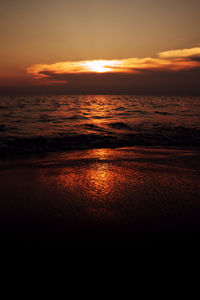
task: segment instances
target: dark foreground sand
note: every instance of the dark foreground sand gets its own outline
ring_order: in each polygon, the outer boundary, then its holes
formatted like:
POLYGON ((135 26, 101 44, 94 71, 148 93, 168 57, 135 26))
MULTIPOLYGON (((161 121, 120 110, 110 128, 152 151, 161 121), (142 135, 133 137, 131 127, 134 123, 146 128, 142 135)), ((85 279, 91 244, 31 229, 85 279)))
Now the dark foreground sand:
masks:
POLYGON ((200 171, 200 154, 199 149, 184 148, 132 147, 133 148, 109 149, 99 149, 68 153, 59 153, 48 155, 42 158, 33 157, 16 159, 12 158, 0 162, 0 219, 1 247, 75 247, 170 247, 182 245, 188 247, 200 245, 200 171))

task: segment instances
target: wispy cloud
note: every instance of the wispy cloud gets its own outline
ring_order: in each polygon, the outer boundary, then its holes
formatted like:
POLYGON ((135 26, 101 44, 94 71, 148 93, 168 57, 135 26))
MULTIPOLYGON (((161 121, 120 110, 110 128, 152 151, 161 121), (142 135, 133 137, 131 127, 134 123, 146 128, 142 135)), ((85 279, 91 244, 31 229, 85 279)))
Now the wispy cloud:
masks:
POLYGON ((145 70, 156 71, 177 71, 191 69, 195 68, 200 67, 200 62, 198 58, 200 58, 200 47, 193 47, 195 48, 176 50, 172 50, 159 53, 157 57, 155 58, 148 57, 144 58, 129 58, 125 59, 103 60, 70 61, 58 62, 51 64, 36 64, 31 66, 27 69, 27 73, 31 75, 33 78, 40 79, 45 79, 51 80, 54 75, 75 74, 79 74, 116 73, 141 73, 145 70))
POLYGON ((195 47, 193 48, 177 50, 173 50, 162 52, 158 54, 160 58, 185 58, 195 56, 200 56, 200 47, 195 47))

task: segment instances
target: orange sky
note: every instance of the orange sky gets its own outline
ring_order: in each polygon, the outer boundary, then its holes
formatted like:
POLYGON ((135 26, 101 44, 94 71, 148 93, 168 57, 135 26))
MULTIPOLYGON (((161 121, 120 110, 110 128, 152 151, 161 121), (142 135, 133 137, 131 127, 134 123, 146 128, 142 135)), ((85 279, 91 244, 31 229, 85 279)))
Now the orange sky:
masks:
MULTIPOLYGON (((22 91, 28 89, 32 92, 37 91, 39 93, 42 86, 62 86, 60 92, 75 92, 81 90, 82 82, 89 85, 96 83, 97 88, 93 90, 98 93, 98 86, 96 77, 85 80, 85 73, 91 74, 97 72, 101 81, 101 92, 103 87, 103 78, 107 79, 110 73, 128 73, 129 90, 134 93, 134 82, 142 80, 144 84, 138 83, 142 90, 149 83, 147 73, 151 76, 153 71, 161 72, 163 77, 166 71, 166 80, 169 80, 169 72, 177 73, 177 82, 181 82, 183 74, 186 83, 187 73, 191 78, 191 71, 194 70, 192 77, 196 82, 199 75, 197 71, 199 67, 200 45, 199 18, 200 0, 171 0, 167 1, 157 0, 142 0, 138 1, 130 0, 83 0, 66 1, 62 0, 32 0, 28 1, 22 0, 8 0, 0 2, 0 93, 12 91, 22 91)), ((113 81, 120 84, 123 91, 123 86, 120 75, 115 75, 113 81)), ((188 87, 188 90, 196 89, 196 85, 188 87)), ((106 91, 110 92, 106 81, 106 91)), ((59 87, 54 91, 59 92, 59 87)), ((84 92, 88 92, 85 87, 84 92)))

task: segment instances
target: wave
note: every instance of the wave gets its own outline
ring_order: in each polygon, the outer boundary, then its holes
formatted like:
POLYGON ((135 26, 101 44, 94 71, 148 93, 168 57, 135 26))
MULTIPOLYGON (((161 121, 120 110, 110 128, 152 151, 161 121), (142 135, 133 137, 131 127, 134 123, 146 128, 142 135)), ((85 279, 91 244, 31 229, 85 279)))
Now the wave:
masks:
POLYGON ((84 95, 80 96, 76 95, 71 96, 64 95, 60 96, 42 96, 22 98, 20 97, 0 97, 0 157, 33 153, 84 149, 93 148, 123 147, 139 145, 159 145, 175 146, 194 145, 200 145, 199 97, 162 97, 110 95, 84 95))
MULTIPOLYGON (((21 155, 26 154, 35 154, 52 152, 56 151, 79 150, 97 148, 112 148, 134 146, 200 146, 200 130, 196 129, 180 127, 174 128, 168 128, 164 127, 159 133, 148 132, 138 133, 130 133, 116 134, 110 133, 106 134, 98 133, 70 135, 43 136, 24 138, 17 137, 1 138, 0 143, 0 157, 21 155)), ((121 126, 121 124, 114 123, 118 126, 121 126)), ((99 128, 92 128, 95 129, 99 128)))
POLYGON ((113 127, 111 128, 122 130, 120 129, 124 130, 128 130, 132 131, 133 129, 129 126, 126 124, 122 122, 114 122, 116 123, 111 123, 107 125, 111 127, 113 127))

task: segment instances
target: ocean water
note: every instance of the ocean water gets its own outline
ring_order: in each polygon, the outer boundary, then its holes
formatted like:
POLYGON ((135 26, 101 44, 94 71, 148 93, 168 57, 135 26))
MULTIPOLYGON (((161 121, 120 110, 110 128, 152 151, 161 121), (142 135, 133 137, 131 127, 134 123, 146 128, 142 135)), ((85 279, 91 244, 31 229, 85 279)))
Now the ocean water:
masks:
POLYGON ((200 145, 200 97, 135 96, 107 95, 63 95, 59 96, 10 97, 0 97, 0 156, 61 151, 79 149, 125 147, 139 145, 144 145, 157 146, 161 145, 174 146, 183 146, 187 145, 194 146, 200 145))

